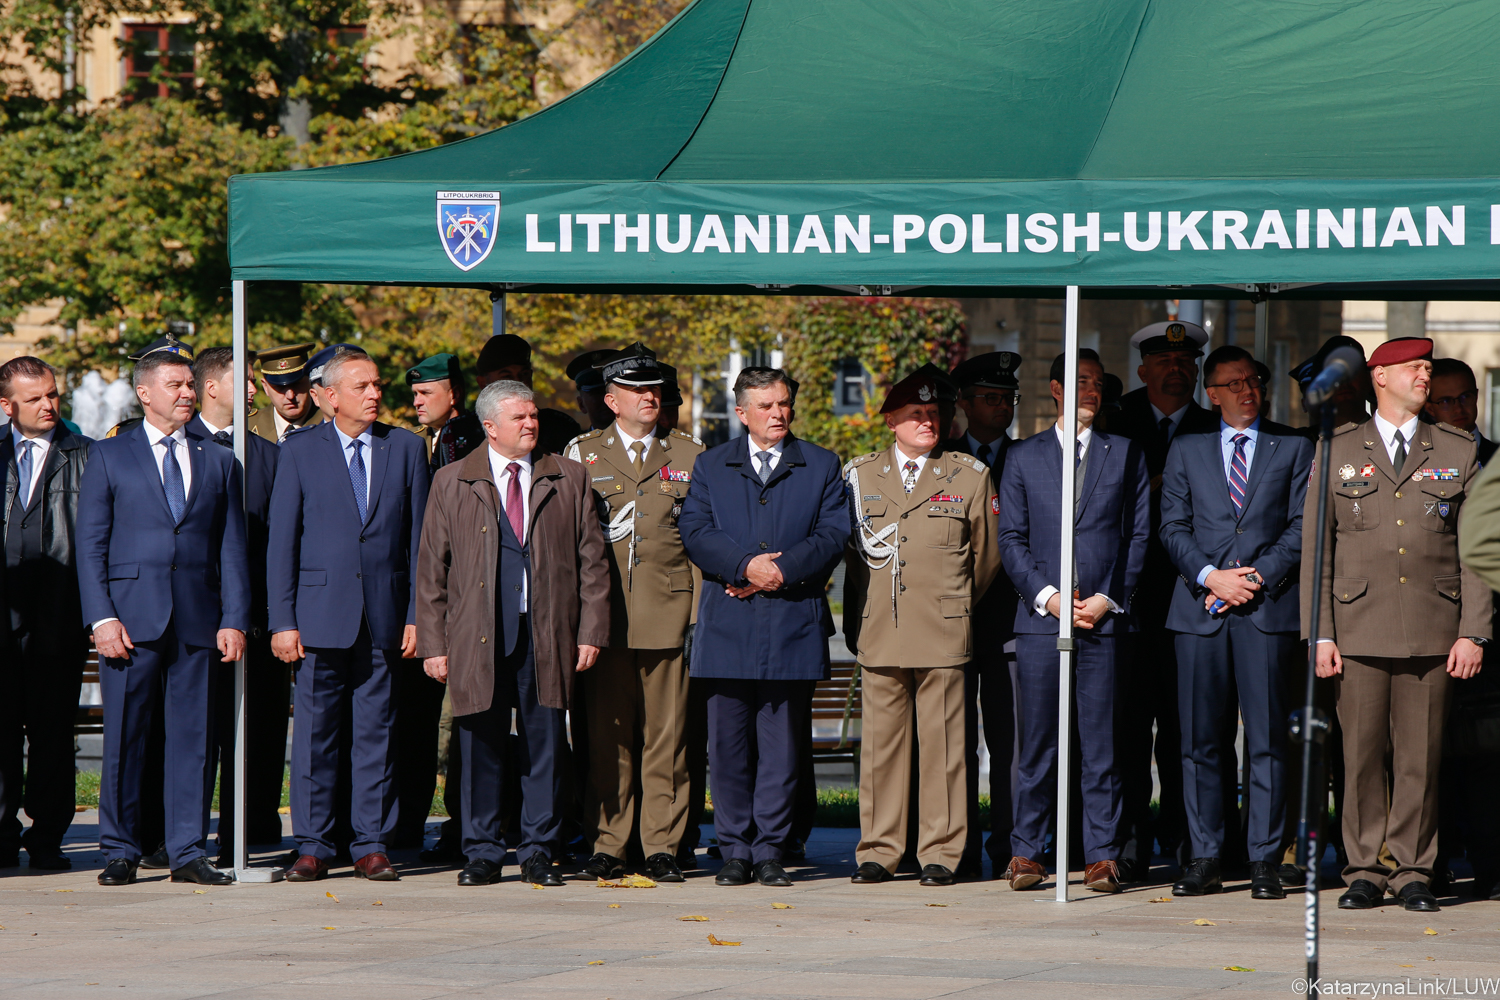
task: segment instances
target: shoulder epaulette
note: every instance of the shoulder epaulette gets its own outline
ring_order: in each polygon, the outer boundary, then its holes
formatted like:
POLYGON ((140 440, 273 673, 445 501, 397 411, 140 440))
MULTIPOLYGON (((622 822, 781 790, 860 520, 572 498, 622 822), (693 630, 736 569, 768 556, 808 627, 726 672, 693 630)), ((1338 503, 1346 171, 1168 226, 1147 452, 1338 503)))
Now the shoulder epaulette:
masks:
POLYGON ((949 458, 956 462, 971 466, 976 466, 981 464, 972 456, 966 453, 957 451, 947 453, 949 458))
POLYGON ((595 429, 583 433, 573 438, 568 442, 568 446, 572 446, 584 441, 600 436, 604 431, 595 429))
POLYGON ((670 432, 671 436, 687 440, 700 447, 704 446, 702 441, 696 436, 689 434, 678 429, 674 429, 670 432))
POLYGON ((1336 437, 1350 432, 1363 425, 1364 422, 1349 422, 1335 428, 1332 435, 1336 437))
POLYGON ((1474 444, 1476 439, 1470 434, 1460 429, 1445 422, 1438 422, 1434 426, 1448 433, 1465 439, 1467 443, 1474 444))
POLYGON ((842 470, 845 475, 852 469, 867 463, 880 456, 884 452, 874 452, 854 457, 846 462, 842 470))

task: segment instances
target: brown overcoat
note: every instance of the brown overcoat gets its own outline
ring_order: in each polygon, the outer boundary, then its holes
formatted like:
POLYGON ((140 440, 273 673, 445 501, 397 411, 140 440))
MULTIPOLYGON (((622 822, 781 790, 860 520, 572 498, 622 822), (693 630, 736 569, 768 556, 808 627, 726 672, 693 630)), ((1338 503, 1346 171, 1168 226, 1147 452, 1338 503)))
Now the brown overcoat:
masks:
MULTIPOLYGON (((434 474, 425 516, 417 572, 417 657, 448 656, 449 692, 455 717, 485 711, 492 704, 497 633, 495 607, 500 540, 497 517, 504 515, 485 446, 434 474)), ((578 644, 606 647, 609 635, 609 571, 587 472, 582 465, 558 456, 535 453, 529 504, 530 580, 527 602, 534 647, 539 701, 547 707, 566 709, 572 706, 578 644)))

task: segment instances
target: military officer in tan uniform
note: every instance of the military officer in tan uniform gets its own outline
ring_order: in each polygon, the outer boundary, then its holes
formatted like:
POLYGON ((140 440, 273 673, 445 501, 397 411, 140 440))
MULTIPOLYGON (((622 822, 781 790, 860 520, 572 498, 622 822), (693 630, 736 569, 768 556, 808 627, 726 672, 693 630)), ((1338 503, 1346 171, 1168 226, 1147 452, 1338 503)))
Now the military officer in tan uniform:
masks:
POLYGON ((650 876, 659 881, 684 881, 675 857, 687 820, 689 779, 686 742, 688 675, 683 651, 684 635, 694 603, 694 575, 676 526, 702 444, 693 437, 658 426, 663 380, 662 369, 653 352, 639 342, 600 361, 607 404, 617 419, 611 425, 573 439, 566 454, 588 470, 605 536, 611 571, 611 639, 596 665, 582 677, 588 733, 589 764, 586 827, 593 826, 594 855, 581 867, 581 877, 617 878, 624 870, 626 850, 634 826, 639 788, 639 836, 650 876))
POLYGON ((1329 468, 1314 467, 1314 475, 1328 476, 1330 498, 1324 568, 1319 587, 1312 581, 1318 492, 1311 481, 1305 508, 1302 563, 1303 635, 1309 633, 1312 594, 1320 600, 1317 676, 1335 678, 1345 760, 1344 841, 1348 859, 1340 908, 1365 909, 1380 904, 1388 883, 1407 910, 1434 911, 1440 908, 1429 887, 1436 854, 1438 772, 1451 679, 1474 676, 1491 633, 1490 592, 1478 575, 1460 565, 1456 533, 1464 497, 1478 471, 1475 439, 1454 426, 1418 422, 1430 389, 1432 340, 1402 337, 1380 345, 1367 360, 1377 404, 1373 417, 1335 430, 1329 468), (1383 841, 1395 862, 1394 872, 1379 859, 1383 841), (1391 780, 1388 799, 1386 760, 1389 749, 1391 780))
POLYGON ((861 829, 854 883, 875 883, 890 880, 905 850, 910 808, 913 735, 920 746, 917 856, 923 885, 952 885, 965 845, 967 826, 965 743, 965 668, 974 655, 970 612, 1001 568, 996 540, 997 502, 987 466, 971 456, 941 447, 938 381, 920 370, 893 386, 881 410, 896 440, 889 449, 852 459, 844 468, 855 525, 846 558, 844 634, 862 669, 863 728, 859 801, 861 829))
POLYGON ((266 349, 255 354, 260 367, 262 388, 271 402, 271 407, 254 411, 248 418, 249 430, 261 437, 279 444, 291 430, 321 422, 326 418, 314 404, 310 394, 310 381, 308 377, 309 353, 317 346, 314 342, 266 349))

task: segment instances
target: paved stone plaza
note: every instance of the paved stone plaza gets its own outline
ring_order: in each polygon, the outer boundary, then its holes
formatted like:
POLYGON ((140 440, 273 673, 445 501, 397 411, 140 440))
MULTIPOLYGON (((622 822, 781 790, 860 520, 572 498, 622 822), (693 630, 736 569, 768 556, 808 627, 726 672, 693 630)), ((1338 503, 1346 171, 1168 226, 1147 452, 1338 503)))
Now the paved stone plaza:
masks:
MULTIPOLYGON (((154 873, 134 887, 106 889, 96 885, 95 813, 80 813, 69 849, 75 872, 32 876, 26 867, 4 871, 0 886, 0 997, 266 998, 270 1000, 418 1000, 449 997, 572 998, 603 1000, 814 998, 1100 998, 1289 997, 1302 971, 1299 894, 1280 902, 1252 902, 1242 882, 1220 897, 1159 902, 1170 886, 1150 886, 1109 898, 1091 894, 1065 907, 991 881, 924 890, 911 875, 880 887, 850 885, 854 830, 820 830, 792 889, 717 888, 708 872, 694 872, 686 884, 612 890, 581 882, 539 890, 508 879, 495 887, 459 889, 452 873, 405 865, 401 883, 355 881, 347 868, 325 882, 202 889, 154 873), (708 935, 740 945, 714 946, 708 935)), ((1500 977, 1500 903, 1465 902, 1428 917, 1395 907, 1351 915, 1333 909, 1336 891, 1325 894, 1325 977, 1367 982, 1444 979, 1500 977)))

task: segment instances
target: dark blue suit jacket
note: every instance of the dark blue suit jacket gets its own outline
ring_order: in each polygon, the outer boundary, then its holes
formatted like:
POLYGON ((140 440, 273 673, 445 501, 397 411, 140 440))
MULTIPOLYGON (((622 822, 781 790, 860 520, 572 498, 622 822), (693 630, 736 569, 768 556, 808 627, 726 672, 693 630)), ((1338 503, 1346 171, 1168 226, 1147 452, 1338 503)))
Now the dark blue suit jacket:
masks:
POLYGON ((1160 538, 1179 574, 1174 584, 1166 626, 1171 630, 1204 635, 1215 634, 1229 614, 1246 616, 1263 632, 1298 632, 1300 628, 1299 574, 1302 539, 1303 509, 1315 444, 1296 429, 1262 419, 1251 461, 1243 513, 1235 513, 1224 469, 1220 429, 1179 434, 1172 440, 1163 476, 1160 538), (1255 567, 1266 583, 1255 600, 1219 615, 1209 615, 1204 606, 1207 591, 1197 585, 1196 578, 1206 564, 1227 570, 1236 563, 1255 567))
MULTIPOLYGON (((1076 516, 1075 549, 1080 595, 1103 594, 1127 611, 1127 615, 1107 614, 1095 629, 1095 634, 1110 635, 1135 630, 1136 624, 1129 610, 1145 560, 1150 531, 1149 480, 1143 452, 1135 441, 1094 430, 1076 516)), ((1000 488, 999 543, 1003 565, 1020 595, 1014 617, 1017 634, 1057 634, 1059 621, 1050 615, 1038 615, 1033 607, 1036 596, 1049 585, 1064 593, 1063 608, 1068 608, 1068 581, 1060 569, 1062 450, 1053 426, 1009 447, 1000 488)))
POLYGON ((94 442, 81 485, 76 527, 79 584, 85 626, 102 619, 119 618, 134 643, 161 639, 170 622, 179 640, 190 645, 215 647, 220 628, 250 630, 250 595, 240 472, 232 454, 205 436, 195 421, 185 428, 192 480, 182 524, 173 524, 159 469, 142 424, 111 438, 94 442))
POLYGON ((782 456, 768 482, 762 486, 749 455, 748 435, 704 452, 696 461, 678 525, 687 556, 702 570, 705 579, 694 640, 691 674, 700 677, 768 680, 817 680, 825 678, 829 661, 827 638, 835 632, 825 589, 846 544, 851 525, 839 460, 832 452, 789 436, 784 440, 782 456), (777 552, 784 583, 780 590, 739 599, 724 594, 724 584, 743 584, 747 563, 761 552, 777 552))
POLYGON ((414 575, 429 484, 428 462, 424 443, 412 432, 378 423, 372 426, 373 445, 368 454, 369 496, 366 522, 361 526, 347 463, 331 420, 289 434, 282 445, 270 507, 268 570, 271 632, 299 629, 303 646, 349 649, 356 643, 362 620, 367 620, 375 649, 400 648, 404 626, 415 622, 414 575))
MULTIPOLYGON (((246 467, 242 469, 245 484, 246 532, 249 574, 251 590, 251 620, 253 628, 264 630, 268 622, 268 605, 266 567, 266 557, 269 532, 269 507, 280 449, 277 444, 250 432, 246 435, 247 459, 246 467)), ((207 439, 213 437, 199 415, 189 424, 207 439)), ((232 448, 225 448, 227 452, 232 455, 232 448)))

